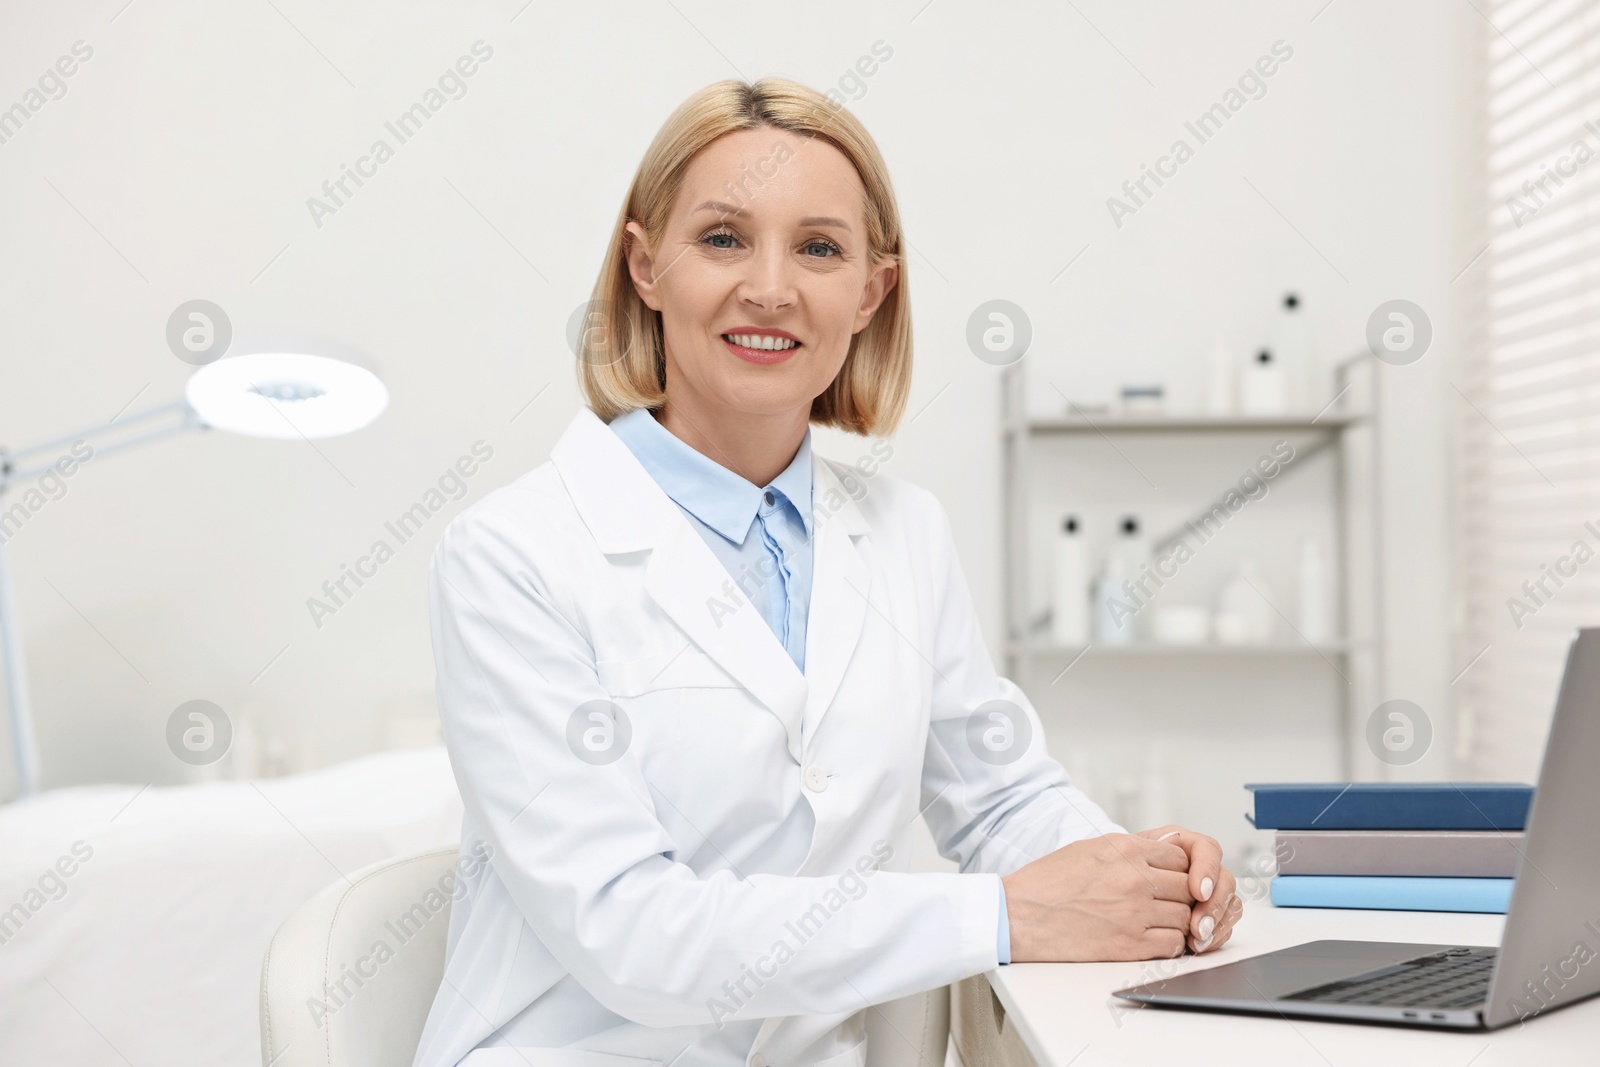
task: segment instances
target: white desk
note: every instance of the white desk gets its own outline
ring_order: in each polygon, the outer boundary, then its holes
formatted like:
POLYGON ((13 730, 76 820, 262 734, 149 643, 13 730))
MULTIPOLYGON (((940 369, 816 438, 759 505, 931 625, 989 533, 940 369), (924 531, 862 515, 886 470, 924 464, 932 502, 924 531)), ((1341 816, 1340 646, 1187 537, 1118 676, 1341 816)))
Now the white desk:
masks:
POLYGON ((1187 1067, 1247 1064, 1318 1067, 1519 1067, 1600 1062, 1600 996, 1493 1032, 1436 1032, 1395 1027, 1183 1011, 1136 1005, 1111 996, 1113 990, 1317 939, 1357 939, 1493 946, 1499 944, 1503 915, 1275 908, 1263 899, 1249 904, 1229 943, 1212 955, 1136 963, 1006 965, 987 975, 1009 1017, 1039 1067, 1089 1067, 1154 1064, 1187 1067))

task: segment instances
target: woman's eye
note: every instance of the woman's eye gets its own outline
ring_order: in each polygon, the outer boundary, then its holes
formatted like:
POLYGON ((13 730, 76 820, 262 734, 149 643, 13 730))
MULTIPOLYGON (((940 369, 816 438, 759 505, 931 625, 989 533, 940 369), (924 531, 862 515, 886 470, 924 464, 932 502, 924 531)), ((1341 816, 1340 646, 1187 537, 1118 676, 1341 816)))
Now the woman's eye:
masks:
MULTIPOLYGON (((819 238, 807 242, 803 247, 805 254, 813 258, 826 258, 843 254, 838 246, 828 240, 819 238), (821 249, 820 255, 814 250, 821 249)), ((738 243, 737 235, 724 231, 717 231, 704 235, 701 240, 719 250, 732 250, 738 243)))

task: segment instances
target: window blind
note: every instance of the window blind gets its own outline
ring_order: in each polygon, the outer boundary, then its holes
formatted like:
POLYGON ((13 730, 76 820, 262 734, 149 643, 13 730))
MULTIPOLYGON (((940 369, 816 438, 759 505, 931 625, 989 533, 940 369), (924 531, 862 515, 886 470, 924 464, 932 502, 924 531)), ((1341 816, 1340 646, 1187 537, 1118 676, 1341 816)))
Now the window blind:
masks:
POLYGON ((1478 245, 1488 247, 1463 299, 1464 374, 1457 379, 1457 499, 1459 590, 1455 694, 1462 770, 1475 777, 1534 780, 1570 635, 1577 626, 1600 626, 1600 0, 1474 0, 1484 17, 1479 137, 1478 245))

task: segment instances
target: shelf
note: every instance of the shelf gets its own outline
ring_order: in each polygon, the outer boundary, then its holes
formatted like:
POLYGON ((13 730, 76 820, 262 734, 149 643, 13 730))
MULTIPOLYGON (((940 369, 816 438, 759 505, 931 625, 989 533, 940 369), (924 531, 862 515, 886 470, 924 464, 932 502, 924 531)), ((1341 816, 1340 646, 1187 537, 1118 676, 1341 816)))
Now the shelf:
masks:
POLYGON ((1068 659, 1079 657, 1094 658, 1214 657, 1218 658, 1300 656, 1328 657, 1349 655, 1350 645, 1341 642, 1315 646, 1302 643, 1279 643, 1244 645, 1230 645, 1215 643, 1187 645, 1146 642, 1119 646, 1114 645, 1065 646, 1041 642, 1012 643, 1009 650, 1015 655, 1042 658, 1050 657, 1068 659))
MULTIPOLYGON (((1360 629, 1311 645, 1296 632, 1255 644, 1168 645, 1148 639, 1125 645, 1058 645, 1038 617, 1046 559, 1034 559, 1042 547, 1039 534, 1059 522, 1059 515, 1034 514, 1043 503, 1060 508, 1063 495, 1084 500, 1073 507, 1126 508, 1160 513, 1187 506, 1215 509, 1199 494, 1207 488, 1191 476, 1162 478, 1162 484, 1098 481, 1098 467, 1086 483, 1082 468, 1097 464, 1135 466, 1176 461, 1181 471, 1282 440, 1294 443, 1292 471, 1315 473, 1306 495, 1327 498, 1327 508, 1289 509, 1286 520, 1302 525, 1326 509, 1332 536, 1331 560, 1325 563, 1335 590, 1334 617, 1358 621, 1384 618, 1380 512, 1376 502, 1383 447, 1375 423, 1383 402, 1383 366, 1364 347, 1333 364, 1328 406, 1301 407, 1274 414, 1217 414, 1171 405, 1163 412, 1140 415, 1110 404, 1095 412, 1029 385, 1023 362, 1005 367, 1000 398, 1003 604, 1006 667, 1019 684, 1056 682, 1075 667, 1092 672, 1085 683, 1117 690, 1148 675, 1175 692, 1208 676, 1231 676, 1248 685, 1257 674, 1304 686, 1342 680, 1343 694, 1328 725, 1336 740, 1341 777, 1351 777, 1363 739, 1358 726, 1378 703, 1385 676, 1385 647, 1360 629), (1333 462, 1311 462, 1326 451, 1333 462)), ((1235 548, 1246 555, 1255 541, 1245 538, 1235 548)))
POLYGON ((1358 413, 1330 412, 1313 420, 1312 416, 1163 416, 1141 417, 1112 415, 1090 416, 1032 417, 1022 424, 1026 432, 1035 434, 1164 433, 1337 432, 1364 421, 1365 416, 1358 413))

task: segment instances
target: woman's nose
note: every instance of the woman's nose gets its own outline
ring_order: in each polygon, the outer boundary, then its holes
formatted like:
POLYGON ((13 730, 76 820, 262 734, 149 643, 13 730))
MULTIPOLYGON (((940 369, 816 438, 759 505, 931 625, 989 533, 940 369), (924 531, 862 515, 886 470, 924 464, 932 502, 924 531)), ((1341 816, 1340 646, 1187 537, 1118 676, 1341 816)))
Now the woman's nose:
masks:
POLYGON ((748 262, 748 271, 741 284, 741 297, 770 310, 793 302, 795 297, 797 265, 793 264, 786 250, 776 248, 751 258, 748 262))

